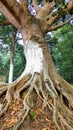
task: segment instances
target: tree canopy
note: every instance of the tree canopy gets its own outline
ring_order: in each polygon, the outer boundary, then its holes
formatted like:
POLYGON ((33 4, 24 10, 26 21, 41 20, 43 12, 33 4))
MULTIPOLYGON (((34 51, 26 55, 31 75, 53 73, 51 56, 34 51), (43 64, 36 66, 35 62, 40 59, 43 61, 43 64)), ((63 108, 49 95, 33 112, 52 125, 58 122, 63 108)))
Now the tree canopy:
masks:
POLYGON ((73 66, 73 61, 72 63, 73 59, 72 61, 73 57, 73 48, 72 50, 73 46, 72 48, 73 44, 73 36, 72 38, 73 32, 73 26, 69 24, 65 26, 60 29, 56 32, 55 33, 54 35, 57 39, 57 43, 53 49, 52 50, 53 54, 52 52, 52 55, 54 59, 59 72, 60 72, 60 73, 68 82, 72 83, 73 82, 72 78, 73 80, 73 72, 72 74, 73 66))

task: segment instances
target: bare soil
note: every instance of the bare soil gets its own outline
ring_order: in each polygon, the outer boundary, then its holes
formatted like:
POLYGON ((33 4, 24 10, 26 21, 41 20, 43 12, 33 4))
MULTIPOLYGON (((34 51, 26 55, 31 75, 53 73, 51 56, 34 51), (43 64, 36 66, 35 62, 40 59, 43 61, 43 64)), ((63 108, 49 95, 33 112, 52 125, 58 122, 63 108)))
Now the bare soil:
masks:
MULTIPOLYGON (((30 112, 26 119, 20 127, 19 130, 57 130, 57 129, 53 121, 52 115, 51 111, 48 112, 46 108, 44 111, 41 109, 41 102, 39 103, 37 103, 35 109, 30 112)), ((19 99, 12 102, 12 104, 4 115, 1 117, 0 122, 0 130, 12 130, 13 125, 16 124, 16 123, 22 114, 23 104, 23 98, 19 98, 19 99)))

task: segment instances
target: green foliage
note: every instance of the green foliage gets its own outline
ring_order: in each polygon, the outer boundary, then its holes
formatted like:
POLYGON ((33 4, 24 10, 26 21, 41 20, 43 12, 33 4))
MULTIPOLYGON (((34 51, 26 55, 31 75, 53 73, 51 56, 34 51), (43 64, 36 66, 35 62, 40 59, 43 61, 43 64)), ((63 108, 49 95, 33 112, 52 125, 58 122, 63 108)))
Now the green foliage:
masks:
POLYGON ((37 0, 39 3, 43 1, 41 0, 37 0))
POLYGON ((58 70, 60 73, 68 82, 73 83, 73 26, 69 25, 67 25, 63 27, 55 32, 54 31, 54 36, 57 40, 57 44, 55 44, 55 45, 52 49, 52 55, 58 70))
MULTIPOLYGON (((10 45, 12 41, 12 33, 16 34, 17 32, 16 28, 11 25, 7 25, 9 26, 1 26, 0 29, 0 75, 5 75, 6 77, 7 83, 8 81, 9 73, 10 59, 10 45)), ((14 64, 14 71, 13 80, 14 80, 21 74, 25 67, 26 60, 25 59, 24 53, 22 45, 19 45, 17 40, 15 38, 16 43, 15 41, 15 49, 14 64)), ((4 20, 5 19, 3 15, 0 15, 0 22, 1 24, 4 20)))
POLYGON ((6 19, 5 18, 4 16, 0 14, 0 23, 4 23, 2 22, 6 19))
POLYGON ((30 118, 33 122, 35 119, 34 120, 35 112, 33 110, 30 114, 30 118))
POLYGON ((46 34, 45 37, 46 42, 49 43, 49 44, 51 48, 55 46, 56 43, 57 45, 57 38, 52 36, 54 35, 51 33, 48 34, 46 34))
POLYGON ((15 47, 15 51, 14 64, 14 71, 13 80, 14 80, 18 77, 19 77, 22 72, 23 72, 25 67, 26 61, 24 54, 23 46, 19 44, 16 44, 15 47))
MULTIPOLYGON (((15 47, 15 51, 14 64, 14 71, 13 80, 15 80, 23 71, 25 67, 26 62, 23 50, 23 46, 19 44, 16 44, 15 47)), ((0 75, 5 75, 6 77, 7 82, 8 80, 9 73, 10 59, 10 51, 5 49, 4 47, 2 50, 2 52, 0 52, 0 75)))

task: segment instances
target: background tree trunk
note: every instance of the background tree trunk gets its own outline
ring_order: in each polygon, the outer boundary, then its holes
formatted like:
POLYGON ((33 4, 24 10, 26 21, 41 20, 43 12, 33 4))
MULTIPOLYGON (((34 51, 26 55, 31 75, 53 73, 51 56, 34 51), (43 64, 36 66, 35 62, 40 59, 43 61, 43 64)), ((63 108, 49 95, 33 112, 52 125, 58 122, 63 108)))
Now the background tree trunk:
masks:
POLYGON ((10 48, 10 63, 9 76, 9 83, 12 83, 13 79, 13 70, 14 66, 13 68, 14 64, 14 43, 15 45, 14 41, 14 39, 11 43, 10 48))
POLYGON ((12 25, 12 32, 10 38, 11 43, 10 44, 10 63, 9 76, 9 81, 7 82, 12 83, 13 79, 13 75, 14 65, 14 59, 15 47, 15 41, 16 33, 14 31, 14 27, 12 25), (14 35, 14 33, 15 33, 15 34, 14 35))

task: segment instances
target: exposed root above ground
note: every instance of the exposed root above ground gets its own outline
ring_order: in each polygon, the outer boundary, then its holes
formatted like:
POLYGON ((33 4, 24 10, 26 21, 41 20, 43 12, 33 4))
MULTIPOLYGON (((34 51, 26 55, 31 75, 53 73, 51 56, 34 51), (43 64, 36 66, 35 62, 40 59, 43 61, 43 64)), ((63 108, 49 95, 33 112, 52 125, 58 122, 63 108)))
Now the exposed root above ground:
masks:
MULTIPOLYGON (((2 121, 3 116, 5 116, 7 112, 13 103, 13 102, 17 102, 21 97, 23 101, 23 106, 21 110, 20 111, 20 118, 19 116, 13 124, 12 123, 11 130, 18 130, 20 126, 21 126, 24 121, 25 123, 25 121, 32 110, 34 111, 36 106, 36 104, 38 101, 39 98, 42 103, 41 108, 42 112, 43 111, 47 108, 48 113, 50 111, 51 111, 53 120, 58 130, 72 130, 73 128, 73 115, 72 117, 73 110, 73 106, 72 106, 70 101, 70 104, 68 100, 68 103, 64 94, 63 96, 61 92, 60 96, 58 90, 56 90, 52 81, 48 76, 46 80, 44 80, 43 75, 36 73, 33 74, 35 75, 29 75, 23 76, 22 80, 20 77, 16 82, 12 83, 14 84, 9 84, 9 87, 6 86, 7 84, 3 86, 0 89, 0 91, 1 93, 3 89, 3 92, 1 98, 1 103, 3 106, 1 111, 0 112, 0 117, 2 121), (69 104, 71 105, 69 108, 69 104)), ((62 84, 61 85, 62 87, 62 84)), ((69 98, 70 100, 70 97, 69 98)))

